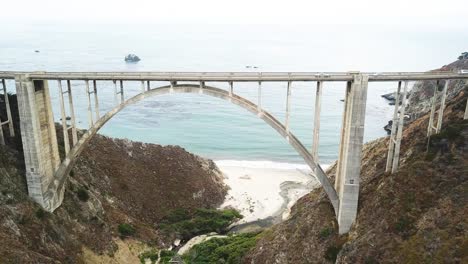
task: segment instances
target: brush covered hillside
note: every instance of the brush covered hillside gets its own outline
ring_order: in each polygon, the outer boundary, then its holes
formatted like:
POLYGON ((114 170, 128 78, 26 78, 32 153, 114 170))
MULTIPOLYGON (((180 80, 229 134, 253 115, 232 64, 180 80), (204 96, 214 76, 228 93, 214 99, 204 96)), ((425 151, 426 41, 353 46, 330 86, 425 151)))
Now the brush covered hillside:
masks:
MULTIPOLYGON (((405 127, 403 136, 399 171, 395 174, 385 173, 388 141, 388 137, 379 139, 364 145, 359 205, 357 219, 350 232, 341 236, 337 234, 337 225, 332 207, 323 191, 319 188, 299 200, 293 208, 289 219, 264 232, 262 237, 244 259, 244 263, 421 263, 468 263, 468 120, 462 120, 468 96, 468 88, 465 84, 458 94, 451 97, 444 113, 443 127, 440 134, 431 137, 429 145, 426 136, 428 121, 428 114, 423 114, 405 127)), ((335 173, 335 165, 328 172, 331 179, 335 173)))
MULTIPOLYGON (((226 192, 221 173, 213 162, 194 155, 177 146, 163 146, 113 139, 98 135, 92 139, 89 146, 80 156, 70 175, 63 204, 53 213, 45 212, 28 197, 24 173, 23 157, 20 137, 8 138, 8 131, 5 127, 4 132, 8 142, 7 146, 0 146, 0 263, 140 263, 141 253, 154 248, 159 249, 168 248, 176 237, 176 232, 161 231, 158 224, 168 221, 167 217, 181 211, 188 215, 192 212, 210 212, 203 208, 215 208, 223 202, 226 192)), ((10 95, 17 136, 20 131, 15 97, 10 95)), ((5 121, 5 109, 0 109, 1 117, 5 121)))
MULTIPOLYGON (((422 81, 416 82, 410 92, 408 108, 406 109, 406 113, 410 115, 414 119, 423 115, 429 111, 431 107, 431 100, 434 94, 434 90, 436 85, 436 81, 422 81)), ((440 68, 434 71, 449 71, 468 70, 468 57, 460 56, 458 60, 451 63, 440 68)), ((448 87, 447 94, 447 100, 450 101, 456 97, 464 88, 466 82, 463 80, 451 80, 448 87)), ((441 82, 438 88, 439 92, 443 87, 443 82, 441 82)))

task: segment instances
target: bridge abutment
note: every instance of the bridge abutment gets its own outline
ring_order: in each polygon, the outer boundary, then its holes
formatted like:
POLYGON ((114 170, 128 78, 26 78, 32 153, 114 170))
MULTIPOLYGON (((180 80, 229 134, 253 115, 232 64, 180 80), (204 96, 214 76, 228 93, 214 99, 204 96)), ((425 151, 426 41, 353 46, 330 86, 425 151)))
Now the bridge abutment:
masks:
POLYGON ((27 75, 20 75, 15 77, 20 121, 21 133, 25 163, 26 176, 29 196, 46 210, 52 211, 60 205, 63 198, 63 191, 56 193, 48 192, 48 188, 54 179, 54 174, 60 163, 55 126, 53 116, 51 103, 47 81, 29 79, 27 75))
POLYGON ((337 218, 339 227, 339 233, 343 234, 348 232, 355 220, 357 215, 359 192, 361 160, 361 156, 363 143, 366 102, 367 97, 368 77, 367 75, 356 74, 353 81, 347 83, 344 114, 341 134, 340 149, 337 167, 337 172, 335 182, 335 188, 339 198, 339 205, 337 218))

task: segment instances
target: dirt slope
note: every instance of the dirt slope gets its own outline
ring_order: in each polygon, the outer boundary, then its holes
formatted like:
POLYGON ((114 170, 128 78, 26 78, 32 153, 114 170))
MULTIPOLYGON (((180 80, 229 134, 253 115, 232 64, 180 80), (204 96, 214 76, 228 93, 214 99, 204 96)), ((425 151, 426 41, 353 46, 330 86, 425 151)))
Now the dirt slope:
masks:
MULTIPOLYGON (((159 248, 166 247, 173 238, 160 235, 156 227, 157 222, 172 209, 179 208, 193 209, 203 207, 215 207, 222 203, 227 190, 222 181, 222 175, 213 162, 194 155, 177 146, 162 146, 96 136, 91 142, 89 147, 82 153, 72 172, 67 187, 63 205, 52 214, 43 211, 27 197, 21 141, 18 137, 8 141, 8 147, 0 146, 0 263, 82 263, 86 260, 94 262, 98 259, 112 260, 118 263, 139 262, 137 256, 148 244, 159 248), (136 233, 131 238, 119 239, 118 225, 124 223, 132 224, 136 229, 136 233), (83 259, 83 250, 87 255, 83 259)), ((19 124, 17 110, 12 107, 16 125, 19 124)), ((0 108, 0 115, 4 121, 5 110, 0 108)), ((15 105, 16 99, 12 95, 11 102, 15 105)), ((19 126, 15 127, 19 136, 19 126)), ((5 127, 4 134, 9 135, 5 127)))
MULTIPOLYGON (((387 153, 388 137, 365 144, 363 158, 361 188, 357 220, 348 235, 341 236, 337 235, 337 226, 332 207, 322 190, 318 189, 299 200, 293 208, 290 219, 272 228, 267 233, 245 259, 244 263, 333 263, 336 258, 336 263, 468 263, 468 164, 468 122, 462 120, 468 93, 468 87, 450 101, 445 112, 443 130, 440 136, 433 137, 428 151, 426 136, 428 115, 423 115, 405 128, 402 142, 400 171, 392 175, 384 172, 387 153)), ((333 175, 336 168, 332 167, 328 175, 333 175)))

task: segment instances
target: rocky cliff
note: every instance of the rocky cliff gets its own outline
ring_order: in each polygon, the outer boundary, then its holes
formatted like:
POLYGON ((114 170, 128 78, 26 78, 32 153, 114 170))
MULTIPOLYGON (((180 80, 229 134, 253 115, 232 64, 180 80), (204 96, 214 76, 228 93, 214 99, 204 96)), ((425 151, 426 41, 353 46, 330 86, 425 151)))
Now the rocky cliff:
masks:
MULTIPOLYGON (((166 248, 173 239, 169 234, 162 235, 157 228, 157 223, 173 209, 178 208, 192 209, 216 207, 223 202, 227 190, 222 181, 222 175, 213 162, 194 155, 177 146, 162 146, 109 138, 98 135, 90 142, 89 147, 84 151, 70 174, 63 205, 52 214, 44 211, 36 204, 29 199, 23 172, 24 168, 20 138, 10 139, 7 146, 0 146, 0 263, 139 263, 138 254, 150 246, 158 248, 166 248), (127 235, 125 230, 120 230, 122 223, 133 228, 131 237, 127 235)), ((19 124, 17 111, 13 108, 16 124, 19 124)), ((4 121, 4 109, 0 109, 0 113, 4 121)), ((11 102, 15 105, 15 98, 11 95, 11 102)), ((15 126, 19 136, 19 127, 15 126)), ((9 134, 5 128, 5 135, 9 134)))
MULTIPOLYGON (((444 114, 444 122, 441 134, 432 137, 429 144, 426 137, 428 114, 423 114, 405 128, 402 142, 400 170, 394 174, 385 173, 388 138, 382 138, 364 145, 360 195, 357 219, 348 235, 337 235, 337 227, 332 206, 322 190, 318 189, 300 199, 293 208, 289 219, 267 231, 254 248, 244 259, 245 263, 468 263, 468 167, 468 122, 462 119, 468 95, 468 87, 465 86, 457 95, 452 95, 444 114)), ((334 166, 327 172, 332 179, 335 172, 334 166)))
MULTIPOLYGON (((437 82, 435 81, 419 81, 414 84, 409 94, 408 103, 408 107, 406 113, 410 115, 412 119, 416 119, 422 115, 430 111, 431 106, 431 102, 437 82)), ((440 68, 434 71, 451 71, 468 70, 468 58, 464 57, 460 57, 460 59, 451 63, 440 68)), ((466 81, 462 80, 451 80, 447 92, 447 100, 449 101, 456 97, 464 88, 466 81)), ((440 82, 437 88, 438 88, 439 92, 443 90, 443 86, 446 82, 440 82)), ((440 98, 439 98, 437 106, 439 106, 440 98)))

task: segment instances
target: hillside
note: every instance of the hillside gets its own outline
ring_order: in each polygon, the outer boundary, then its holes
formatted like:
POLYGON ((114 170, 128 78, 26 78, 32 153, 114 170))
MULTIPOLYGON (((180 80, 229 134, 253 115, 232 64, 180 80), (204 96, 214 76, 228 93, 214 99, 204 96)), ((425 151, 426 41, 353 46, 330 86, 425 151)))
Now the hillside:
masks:
MULTIPOLYGON (((360 195, 357 219, 349 234, 339 236, 332 206, 321 189, 317 189, 299 200, 292 210, 290 219, 266 231, 254 248, 244 259, 244 263, 334 263, 336 258, 336 263, 468 263, 468 184, 468 122, 462 119, 468 95, 468 87, 464 86, 463 90, 456 96, 452 96, 445 111, 443 129, 440 135, 432 137, 428 150, 426 135, 428 120, 428 114, 422 114, 405 128, 402 141, 401 158, 401 166, 397 174, 384 173, 387 151, 388 137, 379 139, 364 145, 360 195)), ((331 177, 335 174, 335 165, 328 172, 331 177)))
MULTIPOLYGON (((73 170, 66 190, 64 202, 53 214, 45 212, 27 196, 21 142, 18 137, 10 140, 7 146, 0 146, 0 263, 139 263, 138 255, 149 247, 167 248, 176 236, 167 232, 163 234, 156 228, 159 221, 176 209, 186 209, 190 211, 200 208, 214 208, 222 203, 227 190, 222 181, 222 175, 213 162, 194 155, 177 146, 162 146, 124 140, 119 140, 97 135, 91 142, 89 147, 81 154, 73 170)), ((19 124, 17 110, 12 106, 16 124, 19 124)), ((11 103, 16 105, 15 97, 11 95, 11 103)), ((16 126, 16 134, 19 135, 19 126, 16 126)), ((1 109, 2 121, 5 112, 1 109)))
MULTIPOLYGON (((436 81, 420 81, 415 83, 409 94, 408 103, 408 107, 405 112, 410 115, 414 119, 419 117, 430 111, 431 105, 431 100, 433 96, 436 83, 436 81)), ((464 88, 466 82, 462 80, 451 80, 447 92, 447 100, 450 101, 454 99, 464 88)), ((463 69, 468 69, 468 58, 462 58, 440 68, 434 71, 457 71, 463 69)), ((440 92, 443 88, 444 82, 441 82, 438 88, 440 92)), ((439 107, 440 98, 437 102, 439 107)))

